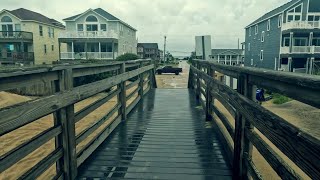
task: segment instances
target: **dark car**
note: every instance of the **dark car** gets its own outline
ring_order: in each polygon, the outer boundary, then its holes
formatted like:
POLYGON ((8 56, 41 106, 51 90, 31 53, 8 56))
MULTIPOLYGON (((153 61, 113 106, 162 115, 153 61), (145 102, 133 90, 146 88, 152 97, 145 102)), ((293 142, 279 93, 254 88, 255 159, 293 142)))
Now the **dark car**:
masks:
POLYGON ((164 66, 166 67, 158 68, 156 72, 161 75, 163 73, 175 73, 173 74, 179 75, 180 72, 182 72, 182 68, 175 68, 171 66, 164 66))

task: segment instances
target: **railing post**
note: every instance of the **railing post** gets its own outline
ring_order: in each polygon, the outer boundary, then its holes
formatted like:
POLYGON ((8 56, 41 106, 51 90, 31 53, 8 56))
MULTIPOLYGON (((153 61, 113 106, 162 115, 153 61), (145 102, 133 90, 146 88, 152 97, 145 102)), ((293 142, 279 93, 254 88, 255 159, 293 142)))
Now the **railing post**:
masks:
MULTIPOLYGON (((144 73, 141 73, 139 76, 140 81, 139 84, 140 89, 138 93, 141 99, 143 98, 143 91, 144 77, 144 73)), ((143 66, 143 62, 140 62, 140 64, 139 68, 142 68, 143 66)))
MULTIPOLYGON (((118 87, 120 88, 119 100, 121 104, 121 108, 119 114, 121 114, 122 120, 122 121, 126 121, 127 118, 126 113, 126 81, 122 81, 118 87)), ((119 73, 121 74, 125 73, 126 70, 125 63, 122 63, 120 67, 119 73)))
MULTIPOLYGON (((197 82, 196 96, 197 100, 198 99, 202 98, 199 96, 201 96, 200 92, 201 94, 200 87, 201 89, 200 84, 200 75, 198 72, 197 76, 197 80, 196 84, 197 82)), ((201 71, 201 66, 199 62, 196 62, 196 68, 201 71)))
MULTIPOLYGON (((188 84, 188 89, 193 89, 193 77, 194 79, 193 73, 191 69, 191 67, 189 71, 188 84)), ((191 66, 193 66, 192 60, 191 62, 191 66)))
MULTIPOLYGON (((243 120, 242 115, 238 110, 236 113, 235 121, 235 125, 234 144, 234 148, 233 167, 233 179, 235 180, 242 179, 243 169, 243 168, 242 164, 244 156, 243 158, 244 136, 244 118, 243 120)), ((245 90, 245 86, 244 88, 245 82, 245 78, 243 74, 240 74, 238 77, 238 82, 237 89, 238 93, 243 95, 245 90)))
MULTIPOLYGON (((242 168, 243 166, 242 174, 242 178, 245 179, 249 179, 247 163, 246 162, 247 159, 252 159, 252 152, 253 146, 250 140, 244 135, 243 148, 244 148, 243 151, 244 157, 242 160, 242 168)), ((248 75, 246 75, 244 79, 244 94, 248 99, 253 100, 255 99, 255 91, 256 91, 254 86, 248 82, 248 75)), ((254 129, 254 127, 250 122, 248 119, 244 119, 243 117, 243 121, 245 122, 244 132, 246 131, 250 131, 254 129)))
POLYGON ((157 61, 151 61, 151 64, 155 65, 154 66, 154 68, 150 70, 149 75, 150 73, 149 77, 150 81, 150 88, 157 88, 157 86, 155 76, 155 66, 156 68, 155 62, 157 61))
MULTIPOLYGON (((68 106, 57 111, 54 115, 54 124, 62 126, 62 132, 56 139, 56 147, 62 147, 64 152, 62 157, 57 164, 58 165, 57 169, 63 170, 64 174, 64 179, 72 180, 76 178, 77 174, 77 167, 76 146, 75 131, 74 108, 74 104, 68 106)), ((73 80, 72 69, 66 69, 61 71, 59 75, 59 79, 56 85, 57 91, 62 91, 71 90, 73 87, 73 80)))
MULTIPOLYGON (((210 83, 207 82, 206 85, 206 119, 207 121, 211 121, 212 119, 212 110, 211 105, 214 101, 213 97, 212 97, 211 93, 210 89, 211 91, 210 83)), ((211 65, 208 65, 207 68, 207 73, 210 77, 215 78, 215 72, 212 68, 211 65)))

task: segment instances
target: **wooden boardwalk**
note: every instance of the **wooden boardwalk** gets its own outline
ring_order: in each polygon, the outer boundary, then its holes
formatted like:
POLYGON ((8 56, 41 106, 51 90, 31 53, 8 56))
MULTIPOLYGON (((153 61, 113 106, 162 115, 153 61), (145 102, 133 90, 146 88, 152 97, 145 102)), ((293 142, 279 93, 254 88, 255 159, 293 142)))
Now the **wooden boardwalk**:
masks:
POLYGON ((115 130, 80 167, 78 171, 78 179, 92 179, 99 178, 104 179, 108 178, 115 179, 231 179, 232 172, 221 143, 212 128, 206 126, 205 119, 205 113, 197 102, 195 96, 194 92, 187 89, 160 89, 151 91, 129 116, 127 122, 119 125, 115 130))

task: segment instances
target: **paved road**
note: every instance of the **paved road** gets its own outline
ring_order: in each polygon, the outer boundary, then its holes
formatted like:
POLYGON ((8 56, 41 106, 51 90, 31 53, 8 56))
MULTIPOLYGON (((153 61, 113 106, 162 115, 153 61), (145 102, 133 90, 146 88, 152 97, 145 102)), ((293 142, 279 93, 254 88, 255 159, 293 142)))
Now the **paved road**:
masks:
POLYGON ((183 62, 180 62, 179 67, 183 69, 183 71, 180 75, 168 74, 156 75, 157 82, 158 88, 163 88, 167 89, 176 88, 187 88, 188 82, 189 68, 190 68, 189 64, 185 61, 181 61, 183 62))

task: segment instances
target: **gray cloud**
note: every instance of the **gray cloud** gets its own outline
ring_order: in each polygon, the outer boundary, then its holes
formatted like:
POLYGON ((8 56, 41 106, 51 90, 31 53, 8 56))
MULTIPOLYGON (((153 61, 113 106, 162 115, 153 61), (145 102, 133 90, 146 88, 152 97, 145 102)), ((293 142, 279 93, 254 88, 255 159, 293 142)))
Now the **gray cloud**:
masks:
POLYGON ((28 4, 20 0, 1 0, 1 7, 10 10, 22 7, 38 12, 52 18, 54 18, 62 22, 62 19, 85 11, 90 8, 95 8, 100 7, 138 29, 138 36, 139 42, 157 42, 162 48, 164 35, 168 35, 168 49, 178 51, 189 52, 194 50, 194 35, 212 35, 212 44, 214 48, 237 48, 237 38, 244 42, 244 27, 265 13, 289 1, 287 0, 193 0, 95 0, 57 0, 53 1, 37 0, 28 0, 28 4))

